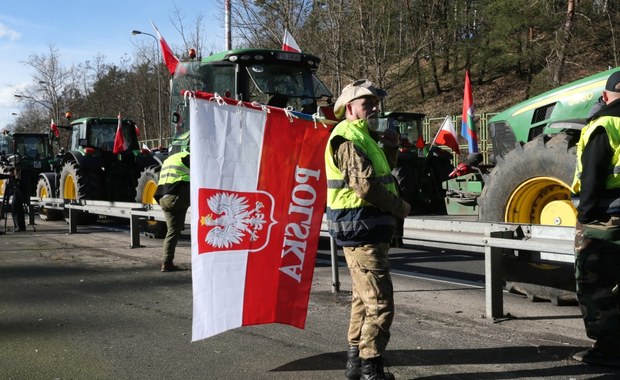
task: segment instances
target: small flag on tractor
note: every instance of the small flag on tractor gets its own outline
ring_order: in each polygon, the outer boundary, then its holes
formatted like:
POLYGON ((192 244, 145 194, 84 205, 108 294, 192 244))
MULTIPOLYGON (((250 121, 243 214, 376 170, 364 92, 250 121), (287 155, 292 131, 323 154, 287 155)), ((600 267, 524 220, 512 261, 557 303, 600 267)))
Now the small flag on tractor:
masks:
POLYGON ((113 153, 116 154, 126 151, 128 147, 124 138, 122 130, 122 117, 120 112, 119 111, 118 118, 118 124, 115 136, 113 149, 113 153))
POLYGON ((282 49, 283 51, 300 52, 301 52, 301 50, 294 38, 292 36, 286 28, 283 40, 282 49))
POLYGON ((470 79, 468 70, 466 70, 464 94, 462 112, 461 135, 468 141, 469 153, 474 153, 478 152, 478 141, 476 129, 474 122, 474 110, 470 79))
POLYGON ((437 133, 431 145, 443 145, 447 146, 452 149, 455 153, 460 154, 456 131, 454 125, 450 116, 446 116, 443 122, 441 127, 437 133))
POLYGON ((170 73, 170 74, 174 74, 175 71, 179 63, 179 59, 175 56, 172 50, 164 39, 155 25, 152 20, 151 22, 153 27, 157 35, 162 52, 163 60, 170 73))
POLYGON ((55 138, 59 138, 59 131, 57 125, 55 124, 53 119, 51 119, 51 123, 50 128, 53 133, 55 137, 55 138))

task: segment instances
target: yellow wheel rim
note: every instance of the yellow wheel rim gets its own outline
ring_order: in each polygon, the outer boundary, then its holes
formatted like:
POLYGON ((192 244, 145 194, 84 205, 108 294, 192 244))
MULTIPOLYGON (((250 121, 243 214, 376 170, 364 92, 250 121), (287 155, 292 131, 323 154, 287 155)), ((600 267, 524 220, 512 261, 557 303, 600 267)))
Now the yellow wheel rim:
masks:
POLYGON ((45 186, 44 186, 40 188, 38 196, 40 198, 48 198, 49 196, 47 189, 45 186))
POLYGON ((142 194, 142 203, 145 204, 155 204, 157 203, 154 198, 154 195, 156 191, 157 187, 157 183, 153 180, 149 180, 144 186, 144 190, 142 194))
POLYGON ((506 205, 504 218, 504 222, 570 226, 574 226, 576 221, 576 211, 570 200, 571 195, 568 185, 559 179, 551 177, 535 177, 524 182, 514 190, 510 196, 506 205))
POLYGON ((563 226, 575 226, 577 221, 577 212, 571 201, 567 200, 562 200, 558 201, 553 201, 547 204, 543 209, 541 216, 541 220, 540 224, 544 225, 563 226))
POLYGON ((64 199, 77 200, 77 189, 75 183, 75 178, 71 175, 67 175, 65 178, 64 182, 64 186, 63 195, 64 199))

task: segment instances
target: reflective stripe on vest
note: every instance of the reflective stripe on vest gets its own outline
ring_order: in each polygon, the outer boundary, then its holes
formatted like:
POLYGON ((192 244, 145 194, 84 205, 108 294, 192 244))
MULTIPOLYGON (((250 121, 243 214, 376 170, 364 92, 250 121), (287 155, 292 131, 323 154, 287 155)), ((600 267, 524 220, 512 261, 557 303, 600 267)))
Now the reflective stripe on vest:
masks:
POLYGON ((581 160, 583 151, 593 132, 597 126, 601 126, 605 128, 613 154, 608 170, 608 176, 606 182, 606 189, 620 188, 620 117, 602 116, 592 121, 582 129, 580 139, 577 144, 576 161, 576 168, 575 173, 571 187, 572 192, 576 194, 580 194, 581 184, 581 180, 582 165, 581 160))
POLYGON ((367 241, 389 241, 390 237, 386 231, 390 231, 395 222, 391 215, 373 206, 356 195, 344 179, 342 173, 334 163, 331 142, 335 136, 340 136, 352 142, 371 162, 377 179, 393 194, 398 194, 388 162, 383 151, 370 135, 366 120, 358 120, 353 122, 345 120, 338 124, 332 133, 326 148, 325 154, 327 185, 327 206, 326 215, 330 232, 339 244, 359 239, 367 241))
POLYGON ((186 182, 190 182, 189 175, 189 169, 183 164, 182 159, 188 155, 188 152, 180 152, 175 154, 168 157, 164 162, 161 169, 159 178, 158 185, 167 185, 182 181, 186 182))

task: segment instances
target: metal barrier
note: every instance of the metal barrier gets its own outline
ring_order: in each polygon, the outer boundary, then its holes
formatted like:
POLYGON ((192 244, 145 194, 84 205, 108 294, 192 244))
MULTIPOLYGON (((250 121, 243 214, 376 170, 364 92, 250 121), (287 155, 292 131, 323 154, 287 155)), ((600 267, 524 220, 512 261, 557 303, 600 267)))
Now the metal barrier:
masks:
MULTIPOLYGON (((520 224, 478 222, 467 220, 447 220, 445 216, 431 219, 411 217, 405 218, 403 240, 410 246, 438 249, 446 249, 458 251, 480 253, 485 255, 486 314, 488 318, 499 318, 504 316, 503 308, 502 255, 508 251, 524 251, 538 252, 531 256, 542 263, 574 263, 573 243, 575 227, 566 227, 520 224)), ((58 199, 43 199, 32 198, 30 203, 43 205, 49 208, 66 208, 69 212, 70 233, 77 232, 77 213, 89 213, 130 219, 131 248, 140 248, 140 220, 165 221, 164 213, 158 205, 146 205, 138 203, 80 200, 67 203, 58 199)), ((330 238, 330 247, 332 267, 332 292, 339 292, 339 281, 337 247, 334 240, 330 238)), ((321 236, 328 236, 326 221, 324 217, 321 229, 321 236)), ((185 221, 186 225, 191 225, 191 214, 188 210, 185 221)))
MULTIPOLYGON (((539 252, 537 258, 541 263, 550 262, 574 263, 573 243, 575 227, 565 227, 522 224, 492 223, 468 221, 460 221, 409 217, 405 219, 403 240, 410 245, 419 247, 483 253, 485 257, 485 289, 486 315, 488 319, 504 317, 503 306, 503 284, 502 261, 503 256, 506 251, 528 251, 539 252)), ((337 249, 334 239, 330 239, 332 262, 332 292, 339 292, 337 249)), ((327 229, 324 219, 322 229, 323 234, 327 229)))

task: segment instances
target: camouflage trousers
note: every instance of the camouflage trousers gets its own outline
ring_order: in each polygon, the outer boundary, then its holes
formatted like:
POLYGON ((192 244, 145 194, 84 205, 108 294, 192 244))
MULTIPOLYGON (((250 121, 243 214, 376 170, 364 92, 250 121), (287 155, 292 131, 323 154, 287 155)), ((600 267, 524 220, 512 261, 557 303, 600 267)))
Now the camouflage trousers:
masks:
POLYGON ((389 263, 387 254, 389 249, 389 243, 371 244, 354 247, 343 247, 344 252, 352 280, 352 296, 351 313, 348 334, 348 341, 350 345, 359 345, 360 358, 367 359, 379 356, 384 352, 390 338, 390 329, 394 315, 393 286, 389 271, 389 263))
MULTIPOLYGON (((597 345, 615 348, 620 347, 620 295, 617 290, 620 282, 620 245, 616 245, 604 240, 588 238, 584 236, 584 226, 577 222, 575 240, 575 258, 576 292, 588 337, 595 340, 597 345)), ((607 224, 620 222, 619 218, 613 217, 607 224)))

